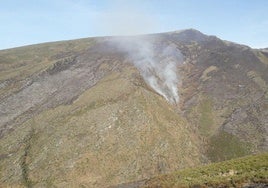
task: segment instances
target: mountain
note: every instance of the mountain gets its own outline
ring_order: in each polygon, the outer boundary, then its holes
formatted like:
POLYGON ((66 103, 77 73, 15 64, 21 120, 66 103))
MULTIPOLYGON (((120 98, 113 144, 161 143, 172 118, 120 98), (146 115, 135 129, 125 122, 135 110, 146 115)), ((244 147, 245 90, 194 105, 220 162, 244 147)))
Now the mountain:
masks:
POLYGON ((34 45, 0 51, 0 169, 0 187, 105 187, 144 179, 181 169, 208 163, 221 161, 256 153, 267 152, 268 148, 268 73, 268 54, 264 51, 222 40, 214 36, 208 36, 194 29, 157 34, 125 37, 107 37, 91 38, 34 45))

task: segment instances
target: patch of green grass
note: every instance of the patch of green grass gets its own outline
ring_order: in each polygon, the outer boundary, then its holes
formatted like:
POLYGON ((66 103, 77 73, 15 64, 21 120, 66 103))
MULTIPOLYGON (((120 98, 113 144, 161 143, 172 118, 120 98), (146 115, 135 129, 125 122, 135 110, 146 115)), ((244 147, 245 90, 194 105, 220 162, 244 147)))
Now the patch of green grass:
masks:
POLYGON ((208 152, 208 156, 210 160, 215 162, 219 161, 228 160, 234 158, 241 157, 250 154, 250 145, 241 141, 236 137, 228 133, 224 132, 217 133, 219 134, 214 135, 210 138, 208 152))
POLYGON ((178 171, 174 173, 153 178, 145 182, 144 187, 159 187, 157 188, 164 187, 239 187, 246 183, 268 183, 268 153, 261 154, 239 158, 223 162, 210 164, 208 165, 178 171))
POLYGON ((200 114, 199 123, 199 129, 202 136, 209 136, 211 132, 214 123, 213 119, 212 108, 212 102, 210 100, 206 99, 207 100, 202 101, 199 107, 200 114))

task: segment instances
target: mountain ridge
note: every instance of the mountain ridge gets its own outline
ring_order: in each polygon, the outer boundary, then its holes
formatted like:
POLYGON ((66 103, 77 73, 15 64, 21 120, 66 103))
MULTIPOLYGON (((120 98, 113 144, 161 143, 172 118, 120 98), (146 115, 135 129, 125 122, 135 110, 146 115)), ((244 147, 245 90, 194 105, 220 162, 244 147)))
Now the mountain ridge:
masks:
POLYGON ((190 29, 182 31, 131 37, 116 37, 120 42, 111 40, 115 37, 101 37, 40 44, 0 51, 1 68, 0 73, 0 127, 1 131, 0 164, 1 169, 0 186, 32 186, 39 187, 56 186, 60 187, 71 186, 101 187, 139 180, 172 171, 201 164, 226 160, 268 150, 267 130, 268 96, 267 88, 268 54, 260 50, 252 49, 246 46, 227 43, 213 36, 207 36, 198 31, 190 29), (168 75, 177 75, 175 84, 178 90, 179 102, 175 105, 168 102, 161 93, 156 90, 147 79, 153 76, 160 87, 166 88, 163 79, 169 79, 161 74, 161 70, 169 70, 173 72, 167 71, 168 75), (147 63, 153 63, 149 69, 145 69, 137 63, 147 63), (178 58, 178 54, 183 55, 183 62, 178 58), (125 44, 127 38, 131 43, 125 44), (157 68, 162 63, 162 69, 157 68), (174 67, 172 61, 177 62, 174 67), (134 58, 132 52, 136 52, 134 58))
MULTIPOLYGON (((207 35, 203 33, 198 30, 193 28, 188 28, 190 29, 184 29, 171 31, 155 33, 151 33, 134 35, 108 35, 98 36, 84 37, 73 39, 69 39, 50 41, 45 42, 30 44, 24 45, 10 48, 2 49, 0 49, 0 51, 13 50, 20 48, 31 47, 35 47, 35 46, 51 44, 52 45, 57 43, 66 42, 71 42, 83 40, 94 39, 106 38, 121 37, 129 37, 142 36, 146 36, 162 34, 175 33, 179 34, 180 33, 194 33, 197 35, 210 37, 217 38, 221 40, 225 41, 239 45, 247 46, 247 47, 251 48, 250 46, 243 44, 241 44, 234 42, 218 38, 217 36, 213 35, 207 35)), ((264 49, 264 50, 268 48, 256 48, 259 49, 264 49)))

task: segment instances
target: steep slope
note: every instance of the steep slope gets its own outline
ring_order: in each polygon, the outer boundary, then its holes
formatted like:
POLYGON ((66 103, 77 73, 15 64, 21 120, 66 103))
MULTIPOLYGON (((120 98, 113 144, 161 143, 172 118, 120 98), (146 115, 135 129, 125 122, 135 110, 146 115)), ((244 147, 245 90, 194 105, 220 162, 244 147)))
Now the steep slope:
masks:
MULTIPOLYGON (((268 107, 267 85, 268 79, 268 54, 262 50, 253 50, 248 47, 221 40, 213 36, 207 36, 194 29, 182 31, 136 37, 130 37, 131 43, 123 46, 111 42, 112 37, 82 39, 78 40, 43 44, 0 51, 1 73, 0 94, 0 138, 0 183, 2 187, 8 186, 63 187, 70 186, 101 187, 133 181, 204 163, 229 159, 257 152, 267 151, 268 107), (178 52, 183 55, 184 62, 176 64, 175 70, 180 80, 176 82, 179 93, 179 104, 168 102, 154 86, 169 86, 163 79, 161 71, 165 71, 174 78, 174 72, 166 71, 168 61, 179 61, 178 52), (165 69, 157 68, 158 64, 154 64, 143 72, 142 67, 133 61, 138 61, 143 63, 155 61, 165 69), (151 50, 145 49, 146 59, 138 48, 143 48, 149 46, 151 50), (148 75, 156 80, 155 85, 148 81, 148 75), (133 59, 132 51, 140 55, 133 59), (154 52, 148 58, 147 52, 154 52)), ((124 43, 123 37, 118 39, 124 43)))
POLYGON ((69 185, 94 186, 101 187, 152 176, 152 175, 194 165, 199 163, 199 152, 197 148, 195 138, 185 127, 189 126, 186 121, 178 113, 175 107, 170 106, 165 100, 146 85, 135 67, 126 62, 125 56, 102 44, 105 39, 101 39, 95 46, 82 52, 69 61, 70 56, 63 60, 57 61, 51 66, 37 74, 32 76, 33 82, 18 92, 5 99, 2 108, 9 116, 4 116, 2 123, 8 122, 7 126, 3 128, 1 143, 1 181, 3 185, 46 186, 56 185, 62 187, 69 185))
POLYGON ((185 114, 193 126, 194 124, 198 131, 208 144, 208 151, 205 151, 211 160, 216 161, 224 160, 228 159, 251 152, 255 152, 261 150, 267 150, 267 130, 268 126, 267 121, 268 110, 267 106, 268 102, 267 88, 268 74, 266 54, 260 51, 256 52, 248 47, 222 41, 212 36, 207 39, 199 42, 186 43, 187 49, 191 55, 189 59, 189 63, 183 71, 184 76, 183 93, 184 98, 183 103, 183 107, 185 114), (247 142, 247 144, 243 144, 239 141, 247 142))
MULTIPOLYGON (((14 173, 14 181, 19 182, 21 178, 25 183, 34 185, 38 187, 52 185, 63 186, 80 184, 86 186, 101 186, 144 178, 162 172, 166 172, 187 166, 198 164, 198 150, 189 136, 189 132, 185 127, 187 123, 175 113, 161 97, 144 88, 135 86, 125 74, 113 73, 100 81, 97 85, 86 91, 70 105, 62 105, 58 107, 44 112, 21 125, 6 138, 2 150, 7 155, 12 155, 2 161, 2 174, 14 173), (11 166, 11 161, 18 161, 11 166), (23 142, 23 146, 16 144, 23 142)), ((10 177, 2 181, 11 181, 10 177)), ((130 73, 134 71, 131 70, 123 70, 130 73)))

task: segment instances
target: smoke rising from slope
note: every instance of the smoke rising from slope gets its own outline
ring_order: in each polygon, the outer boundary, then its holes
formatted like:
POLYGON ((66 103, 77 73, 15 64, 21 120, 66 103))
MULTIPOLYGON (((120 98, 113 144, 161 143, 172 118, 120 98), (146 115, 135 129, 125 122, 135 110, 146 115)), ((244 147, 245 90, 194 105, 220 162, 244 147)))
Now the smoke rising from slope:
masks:
MULTIPOLYGON (((173 104, 178 103, 179 99, 178 90, 179 78, 177 72, 177 65, 183 61, 182 55, 180 52, 175 46, 162 43, 152 35, 148 36, 142 35, 144 36, 122 37, 116 37, 110 40, 112 44, 119 48, 120 51, 127 53, 130 60, 139 70, 147 84, 151 86, 155 91, 161 95, 168 101, 173 104)), ((101 27, 112 34, 124 36, 127 35, 135 35, 143 33, 151 33, 156 30, 158 21, 152 18, 148 8, 150 4, 146 3, 138 4, 130 1, 116 0, 110 11, 105 14, 101 19, 101 27)))
POLYGON ((179 64, 183 62, 183 57, 179 50, 173 45, 169 45, 161 43, 157 43, 154 37, 138 36, 136 37, 118 37, 111 39, 112 43, 116 45, 120 50, 126 52, 131 62, 138 68, 140 72, 147 84, 151 87, 158 93, 163 96, 166 100, 173 104, 177 104, 179 100, 178 87, 179 82, 179 78, 177 72, 177 68, 179 64))

